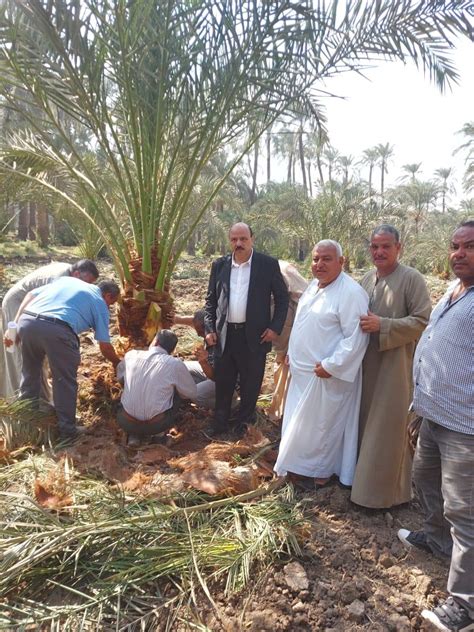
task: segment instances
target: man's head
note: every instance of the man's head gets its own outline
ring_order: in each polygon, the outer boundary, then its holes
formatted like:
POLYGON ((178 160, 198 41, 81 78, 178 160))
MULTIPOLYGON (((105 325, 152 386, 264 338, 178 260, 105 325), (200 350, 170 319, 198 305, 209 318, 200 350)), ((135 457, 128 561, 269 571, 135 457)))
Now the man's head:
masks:
POLYGON ((398 265, 398 259, 401 247, 399 235, 397 229, 389 224, 382 224, 375 228, 371 235, 370 242, 370 250, 373 262, 377 270, 378 276, 386 276, 392 273, 398 265))
POLYGON ((99 283, 98 286, 102 294, 104 300, 109 307, 115 303, 118 299, 120 294, 120 289, 118 285, 114 281, 110 280, 104 280, 99 283))
POLYGON ((199 336, 204 337, 205 335, 205 324, 204 320, 205 318, 205 310, 201 309, 195 312, 193 316, 193 326, 196 332, 199 336))
POLYGON ((86 259, 82 259, 76 263, 71 266, 69 272, 70 276, 77 278, 85 282, 90 283, 95 283, 99 276, 99 272, 96 266, 93 261, 86 259))
POLYGON ((344 260, 342 253, 342 247, 337 241, 326 239, 317 243, 313 249, 312 254, 312 262, 311 269, 313 276, 319 280, 319 287, 325 287, 331 283, 339 276, 342 271, 344 260))
POLYGON ((474 285, 474 220, 469 220, 460 224, 453 234, 451 239, 449 259, 451 267, 454 273, 462 282, 466 287, 474 285))
POLYGON ((175 333, 170 330, 162 329, 157 334, 153 342, 153 346, 159 346, 164 349, 167 353, 171 355, 174 351, 177 345, 178 339, 175 333))
POLYGON ((242 263, 248 260, 251 256, 253 245, 253 234, 251 229, 247 224, 240 222, 232 226, 229 232, 229 238, 233 255, 236 262, 238 263, 242 263))

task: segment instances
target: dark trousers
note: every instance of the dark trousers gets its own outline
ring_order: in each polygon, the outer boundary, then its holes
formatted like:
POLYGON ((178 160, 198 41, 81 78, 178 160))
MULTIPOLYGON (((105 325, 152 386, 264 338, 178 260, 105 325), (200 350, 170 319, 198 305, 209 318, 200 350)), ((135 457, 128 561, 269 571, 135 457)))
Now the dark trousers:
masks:
POLYGON ((20 385, 20 398, 38 401, 40 396, 43 360, 47 356, 52 374, 53 398, 57 416, 59 433, 63 438, 74 435, 76 430, 77 371, 80 363, 80 355, 79 342, 75 333, 68 326, 38 319, 28 315, 22 315, 19 324, 19 333, 21 340, 22 362, 22 375, 20 385))
POLYGON ((126 412, 121 403, 116 416, 118 425, 129 435, 133 435, 139 437, 151 436, 165 432, 175 425, 176 415, 182 402, 175 388, 172 408, 169 409, 157 415, 152 419, 144 421, 136 420, 126 412))
POLYGON ((253 351, 248 346, 245 334, 245 328, 235 329, 229 327, 227 331, 226 345, 222 357, 216 357, 214 369, 216 388, 215 424, 220 426, 229 424, 232 400, 238 377, 240 382, 240 404, 237 421, 238 424, 247 424, 253 422, 256 404, 260 391, 265 369, 266 353, 263 348, 253 351))
POLYGON ((422 423, 414 460, 414 480, 425 517, 424 529, 428 544, 435 553, 450 556, 451 560, 448 581, 448 592, 468 609, 470 616, 474 615, 474 436, 450 430, 425 418, 422 423))

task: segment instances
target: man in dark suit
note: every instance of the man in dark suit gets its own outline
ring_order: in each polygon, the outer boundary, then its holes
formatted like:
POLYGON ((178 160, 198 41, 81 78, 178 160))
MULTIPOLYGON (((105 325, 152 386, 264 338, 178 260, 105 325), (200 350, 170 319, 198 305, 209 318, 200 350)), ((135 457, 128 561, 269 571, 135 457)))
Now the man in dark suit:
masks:
POLYGON ((236 223, 230 230, 229 235, 232 253, 213 261, 205 307, 206 342, 210 346, 215 346, 215 362, 214 369, 216 388, 216 405, 214 422, 210 431, 212 435, 228 431, 232 397, 239 377, 241 399, 237 421, 238 428, 243 428, 254 421, 255 408, 264 375, 266 355, 271 350, 271 345, 283 328, 288 308, 288 292, 276 259, 254 251, 252 231, 246 223, 236 223), (273 294, 274 311, 271 315, 271 300, 273 294))

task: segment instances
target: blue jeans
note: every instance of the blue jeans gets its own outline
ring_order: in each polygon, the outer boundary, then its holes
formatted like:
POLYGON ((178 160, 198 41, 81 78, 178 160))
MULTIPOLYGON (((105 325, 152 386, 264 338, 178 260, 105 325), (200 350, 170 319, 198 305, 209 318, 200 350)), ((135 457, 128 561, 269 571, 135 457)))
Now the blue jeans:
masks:
POLYGON ((424 530, 429 544, 435 554, 447 555, 451 557, 450 568, 447 587, 450 594, 467 609, 471 617, 474 617, 474 436, 453 431, 425 418, 422 423, 414 460, 414 481, 425 516, 424 530))

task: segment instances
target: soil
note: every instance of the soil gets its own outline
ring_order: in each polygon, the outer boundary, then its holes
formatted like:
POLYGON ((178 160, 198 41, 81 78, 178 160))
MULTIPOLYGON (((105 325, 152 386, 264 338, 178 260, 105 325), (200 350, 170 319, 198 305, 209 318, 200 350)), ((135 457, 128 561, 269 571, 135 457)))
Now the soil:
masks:
MULTIPOLYGON (((310 526, 298 560, 283 559, 247 585, 241 593, 225 597, 222 587, 214 586, 212 595, 215 607, 203 597, 202 606, 196 618, 196 627, 206 625, 208 630, 292 631, 389 631, 430 630, 429 624, 423 623, 420 614, 422 608, 431 607, 444 595, 449 563, 431 556, 407 552, 396 537, 398 528, 419 529, 422 523, 420 508, 416 500, 388 511, 367 510, 350 503, 350 491, 332 482, 318 491, 296 492, 310 526)), ((123 434, 114 422, 114 413, 120 397, 120 388, 115 381, 112 369, 103 361, 89 333, 82 336, 82 362, 80 370, 79 414, 89 432, 65 452, 80 472, 106 478, 112 485, 121 485, 127 492, 150 497, 161 497, 190 486, 212 493, 231 494, 246 491, 271 478, 280 427, 268 419, 264 412, 268 397, 262 398, 257 427, 243 437, 224 436, 220 442, 211 441, 205 432, 211 412, 187 404, 181 411, 179 422, 160 443, 145 445, 137 449, 128 448, 123 434)), ((207 282, 207 261, 193 263, 193 274, 183 274, 189 267, 189 262, 180 268, 172 287, 178 313, 186 316, 203 305, 207 282)), ((192 350, 200 340, 189 328, 175 327, 180 339, 178 353, 184 357, 192 357, 192 350)), ((442 294, 447 282, 432 278, 429 282, 435 301, 442 294)), ((271 365, 269 360, 263 392, 271 392, 271 365)), ((38 491, 50 502, 51 492, 42 488, 38 491)), ((176 623, 175 630, 190 630, 187 625, 176 623)), ((119 347, 123 342, 114 335, 114 344, 119 347)), ((117 334, 116 324, 111 333, 117 334)))

